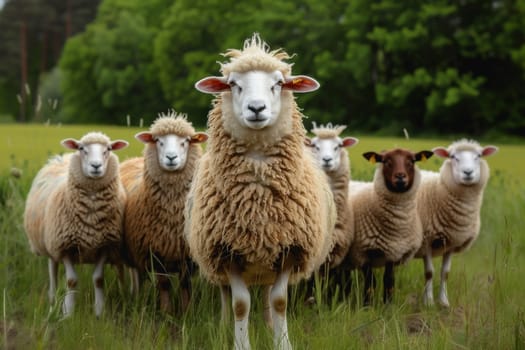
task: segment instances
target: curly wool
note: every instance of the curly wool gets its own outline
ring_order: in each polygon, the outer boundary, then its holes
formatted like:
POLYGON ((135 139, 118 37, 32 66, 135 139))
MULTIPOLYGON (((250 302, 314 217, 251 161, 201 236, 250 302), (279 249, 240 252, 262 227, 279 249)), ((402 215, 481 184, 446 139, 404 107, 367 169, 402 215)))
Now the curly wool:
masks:
MULTIPOLYGON (((183 236, 184 224, 184 209, 186 197, 190 187, 197 164, 202 155, 202 150, 199 144, 190 144, 187 161, 183 169, 173 172, 164 171, 159 165, 156 145, 152 143, 145 145, 144 156, 130 159, 121 164, 121 177, 127 192, 127 198, 125 214, 125 230, 124 238, 127 252, 131 265, 143 271, 149 269, 152 263, 159 269, 163 269, 169 272, 180 272, 184 265, 181 265, 189 259, 189 252, 183 236), (152 262, 150 252, 156 256, 152 262)), ((154 135, 164 135, 176 132, 180 136, 191 136, 195 134, 195 130, 187 120, 180 116, 167 116, 157 119, 150 129, 154 135)))
POLYGON ((164 136, 169 134, 183 136, 191 137, 195 134, 195 130, 191 122, 187 120, 187 115, 184 113, 178 113, 171 109, 167 114, 160 113, 158 118, 153 122, 150 128, 150 132, 155 136, 164 136))
MULTIPOLYGON (((440 241, 444 244, 435 247, 431 253, 435 256, 441 255, 448 251, 460 252, 469 248, 478 237, 481 225, 480 214, 484 191, 490 175, 490 169, 485 159, 480 159, 480 180, 477 184, 466 186, 456 183, 453 177, 451 160, 447 159, 443 163, 439 172, 426 172, 422 179, 421 188, 417 195, 418 211, 422 222, 424 234, 424 243, 421 250, 417 253, 417 257, 423 257, 427 246, 431 246, 434 241, 440 241)), ((448 151, 473 150, 480 153, 482 149, 478 142, 463 140, 455 142, 449 146, 448 151)))
POLYGON ((268 157, 262 161, 250 157, 250 142, 233 138, 221 125, 223 114, 221 99, 217 99, 209 117, 209 129, 210 135, 207 151, 202 159, 190 193, 187 209, 187 238, 192 256, 200 266, 201 273, 210 281, 217 284, 228 284, 226 272, 232 262, 245 268, 243 278, 247 284, 273 284, 278 269, 285 263, 287 254, 294 259, 291 279, 292 283, 309 276, 326 258, 332 244, 331 234, 335 220, 335 208, 331 192, 323 172, 316 166, 313 158, 304 148, 305 129, 302 124, 302 114, 295 108, 291 117, 293 125, 288 134, 272 144, 261 144, 258 151, 268 157))
MULTIPOLYGON (((67 253, 74 262, 87 263, 95 263, 103 251, 108 252, 108 262, 114 263, 121 262, 120 249, 125 196, 125 192, 118 175, 118 158, 112 152, 109 157, 106 174, 100 179, 92 179, 84 177, 80 168, 80 158, 77 152, 50 160, 36 175, 27 198, 24 216, 24 225, 32 250, 35 254, 47 256, 58 262, 67 253)), ((81 139, 81 143, 86 144, 100 141, 99 135, 90 135, 81 139)))
POLYGON ((404 193, 392 193, 386 187, 382 170, 383 164, 379 163, 376 169, 373 182, 359 185, 352 193, 350 198, 354 212, 355 234, 350 253, 354 264, 361 267, 366 263, 370 263, 375 267, 383 266, 385 262, 403 263, 412 257, 421 246, 423 235, 421 222, 416 209, 416 195, 421 179, 420 170, 415 166, 414 181, 410 190, 404 193), (384 258, 374 261, 367 253, 380 250, 384 254, 384 258))

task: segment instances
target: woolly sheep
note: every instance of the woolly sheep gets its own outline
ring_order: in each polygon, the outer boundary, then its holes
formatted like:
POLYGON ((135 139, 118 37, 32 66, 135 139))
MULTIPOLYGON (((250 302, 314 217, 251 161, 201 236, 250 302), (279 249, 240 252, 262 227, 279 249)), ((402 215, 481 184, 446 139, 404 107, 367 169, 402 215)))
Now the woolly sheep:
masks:
POLYGON ((373 182, 360 185, 352 189, 350 200, 354 212, 355 234, 350 251, 351 257, 355 266, 361 268, 365 276, 364 295, 364 305, 369 305, 375 284, 372 268, 384 266, 384 285, 383 298, 384 302, 390 302, 393 296, 394 280, 394 265, 404 263, 414 255, 421 245, 423 236, 421 223, 416 210, 416 195, 420 182, 421 174, 415 162, 432 157, 432 151, 421 151, 416 153, 403 149, 393 149, 381 153, 371 152, 363 153, 364 157, 373 163, 377 163, 373 182))
MULTIPOLYGON (((354 233, 353 213, 350 206, 349 197, 350 165, 349 157, 346 148, 356 145, 358 143, 358 139, 351 137, 340 138, 340 134, 347 126, 334 126, 330 123, 318 126, 314 123, 311 131, 315 136, 313 139, 307 138, 306 143, 312 150, 318 163, 327 175, 337 209, 337 219, 334 231, 334 245, 327 259, 326 267, 321 269, 322 273, 327 273, 326 269, 332 269, 331 274, 339 275, 337 272, 343 273, 348 267, 346 263, 340 266, 343 260, 347 256, 354 233), (333 270, 335 267, 340 267, 340 269, 333 270)), ((313 290, 314 278, 311 278, 308 283, 307 301, 311 302, 313 299, 312 292, 313 290)), ((334 276, 337 283, 342 281, 342 276, 334 276)))
POLYGON ((64 264, 67 281, 67 292, 64 302, 64 313, 69 316, 73 311, 75 304, 75 290, 78 280, 74 267, 75 263, 95 264, 93 279, 95 290, 95 314, 100 317, 104 305, 103 282, 103 268, 105 263, 122 263, 120 254, 125 192, 120 181, 117 156, 112 152, 127 147, 128 143, 122 140, 111 141, 106 135, 98 132, 91 132, 82 137, 79 141, 69 138, 60 142, 64 147, 77 151, 50 160, 38 173, 33 182, 27 198, 24 215, 24 227, 33 253, 48 257, 49 276, 50 280, 49 297, 52 302, 56 293, 57 273, 59 261, 64 264))
POLYGON ((446 284, 451 265, 451 257, 453 253, 458 253, 469 248, 477 238, 480 230, 480 210, 484 192, 490 173, 488 164, 482 157, 489 156, 497 152, 498 148, 494 146, 488 146, 482 147, 477 141, 462 139, 451 144, 448 148, 438 147, 433 149, 434 154, 445 159, 439 172, 424 172, 422 179, 421 188, 417 195, 417 208, 422 221, 424 236, 423 244, 416 256, 423 258, 426 282, 423 296, 423 300, 426 305, 432 305, 434 301, 432 284, 433 270, 432 257, 442 255, 441 280, 438 301, 441 306, 449 307, 446 284))
POLYGON ((218 95, 208 116, 208 131, 210 135, 207 150, 198 166, 187 203, 187 238, 192 256, 198 264, 202 275, 214 284, 231 287, 233 309, 235 316, 235 348, 250 349, 248 334, 248 318, 250 306, 249 285, 272 285, 269 296, 273 321, 275 347, 291 349, 286 322, 287 286, 309 276, 326 258, 332 243, 332 232, 335 221, 335 205, 326 177, 316 164, 311 153, 304 145, 305 133, 301 115, 292 93, 315 91, 320 84, 308 76, 291 76, 291 64, 284 62, 290 56, 282 50, 270 51, 267 44, 255 33, 252 38, 245 41, 243 50, 230 49, 224 55, 231 60, 221 64, 222 77, 206 77, 195 84, 199 91, 218 95))
POLYGON ((130 264, 141 272, 153 270, 156 274, 157 283, 160 294, 160 306, 163 311, 169 311, 171 307, 169 296, 170 281, 167 274, 174 272, 180 272, 182 309, 186 311, 191 295, 191 269, 192 262, 183 236, 184 224, 184 206, 196 165, 202 154, 201 143, 207 140, 207 134, 195 131, 185 114, 177 114, 174 110, 164 114, 160 114, 148 131, 137 133, 134 137, 145 144, 144 156, 128 159, 120 165, 121 176, 127 195, 125 211, 124 238, 125 248, 130 260, 130 264))

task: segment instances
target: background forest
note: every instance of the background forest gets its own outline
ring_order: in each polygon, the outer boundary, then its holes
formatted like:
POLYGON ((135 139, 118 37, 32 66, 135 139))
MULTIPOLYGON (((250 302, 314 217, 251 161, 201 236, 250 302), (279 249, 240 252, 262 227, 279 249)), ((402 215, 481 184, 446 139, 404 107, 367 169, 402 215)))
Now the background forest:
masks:
POLYGON ((222 52, 229 48, 238 48, 254 32, 259 32, 272 49, 283 47, 288 53, 296 53, 294 73, 311 75, 321 82, 321 90, 298 98, 310 120, 350 125, 349 130, 383 134, 399 134, 403 127, 414 135, 466 134, 470 136, 497 137, 504 135, 525 135, 525 0, 398 1, 394 0, 330 0, 260 0, 254 1, 202 0, 7 0, 0 13, 0 120, 27 122, 125 124, 128 117, 135 126, 141 118, 146 126, 162 111, 172 107, 187 114, 196 125, 205 127, 210 97, 197 92, 192 85, 206 75, 218 75, 222 52))

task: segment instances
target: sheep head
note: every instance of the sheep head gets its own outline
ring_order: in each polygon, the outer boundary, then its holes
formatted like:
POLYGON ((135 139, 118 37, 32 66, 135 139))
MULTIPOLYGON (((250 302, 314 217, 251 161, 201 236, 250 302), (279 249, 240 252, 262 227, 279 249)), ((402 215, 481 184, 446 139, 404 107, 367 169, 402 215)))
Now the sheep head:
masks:
POLYGON ((434 154, 440 157, 448 159, 451 167, 452 175, 456 183, 464 185, 473 185, 479 183, 481 178, 481 162, 482 158, 496 153, 499 149, 495 146, 488 146, 482 147, 475 141, 460 140, 460 141, 454 143, 447 149, 443 147, 437 147, 433 149, 434 154))
POLYGON ((82 172, 84 176, 94 179, 102 178, 106 173, 110 152, 122 149, 128 146, 128 142, 123 140, 118 140, 112 141, 104 134, 97 132, 93 132, 85 135, 79 140, 71 138, 62 140, 61 143, 66 148, 78 151, 82 172))
POLYGON ((305 75, 297 76, 291 76, 291 64, 282 61, 291 57, 285 52, 280 50, 270 51, 268 45, 260 39, 257 33, 252 38, 245 41, 243 50, 229 50, 223 55, 229 57, 231 61, 221 64, 222 77, 214 76, 203 78, 195 84, 196 89, 205 93, 215 94, 220 93, 223 105, 223 111, 231 111, 235 120, 232 128, 240 127, 255 130, 265 129, 279 124, 279 119, 283 115, 282 111, 288 111, 293 99, 291 92, 307 92, 314 91, 319 87, 319 83, 314 79, 305 75), (283 103, 283 99, 289 100, 283 103))
POLYGON ((136 139, 146 144, 146 147, 152 147, 156 150, 158 163, 161 168, 166 171, 176 171, 184 168, 188 157, 188 152, 191 145, 205 142, 208 138, 207 134, 196 132, 185 114, 178 114, 172 110, 165 114, 161 113, 151 126, 150 131, 140 132, 135 135, 136 139))
POLYGON ((317 136, 311 139, 306 137, 305 144, 312 148, 314 155, 317 160, 319 165, 327 172, 338 170, 341 162, 341 155, 343 148, 351 147, 358 143, 358 139, 353 137, 347 137, 343 138, 339 137, 340 134, 347 126, 334 126, 330 123, 325 126, 321 125, 318 127, 314 122, 312 132, 317 136))
POLYGON ((379 153, 373 152, 367 152, 362 155, 373 164, 377 162, 382 163, 382 171, 385 183, 385 185, 389 191, 397 193, 403 193, 408 191, 411 189, 414 182, 415 172, 415 162, 428 159, 433 155, 433 152, 425 150, 416 153, 400 148, 379 153))

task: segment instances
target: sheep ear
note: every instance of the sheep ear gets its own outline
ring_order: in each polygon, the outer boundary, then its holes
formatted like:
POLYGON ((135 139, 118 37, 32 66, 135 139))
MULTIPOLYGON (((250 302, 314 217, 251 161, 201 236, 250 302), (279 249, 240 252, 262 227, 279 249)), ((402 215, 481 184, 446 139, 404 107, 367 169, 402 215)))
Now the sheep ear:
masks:
POLYGON ((300 93, 311 92, 317 90, 321 85, 314 79, 310 77, 303 75, 298 76, 292 76, 285 78, 285 82, 283 83, 282 88, 285 89, 300 93))
POLYGON ((373 164, 374 164, 377 162, 382 162, 382 160, 383 160, 381 155, 375 152, 367 152, 362 155, 367 159, 367 160, 373 164))
POLYGON ((306 136, 304 140, 304 142, 305 146, 312 147, 314 146, 311 138, 310 138, 306 136))
POLYGON ((207 77, 200 80, 195 84, 195 88, 199 91, 205 93, 214 94, 229 90, 231 89, 230 85, 226 83, 226 77, 218 77, 210 76, 212 77, 207 77))
POLYGON ((116 140, 111 143, 111 150, 114 151, 122 149, 128 147, 129 143, 127 141, 123 140, 116 140))
POLYGON ((80 144, 79 141, 76 140, 71 138, 69 138, 61 141, 61 145, 69 149, 76 150, 78 149, 80 144))
POLYGON ((415 160, 418 161, 425 161, 433 156, 434 153, 432 151, 424 150, 415 154, 415 160))
POLYGON ((498 147, 490 145, 491 146, 485 146, 482 151, 482 154, 481 154, 483 157, 492 155, 498 152, 498 147))
POLYGON ((360 141, 356 138, 352 137, 347 137, 343 139, 342 140, 342 146, 345 147, 350 147, 355 145, 360 141))
POLYGON ((190 138, 190 142, 191 144, 196 143, 202 143, 208 140, 208 135, 205 133, 197 133, 190 138))
POLYGON ((149 143, 155 143, 155 140, 153 136, 150 132, 144 131, 145 132, 140 132, 135 135, 135 139, 146 144, 149 143))
POLYGON ((449 158, 450 156, 450 155, 446 148, 442 147, 435 147, 437 148, 433 148, 432 150, 434 154, 442 158, 449 158))

